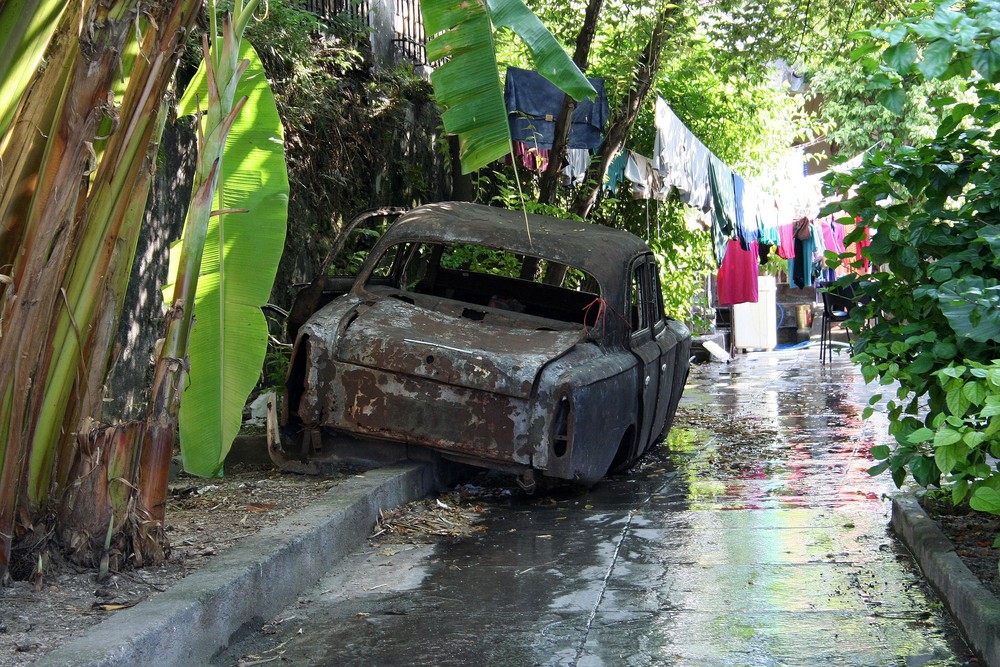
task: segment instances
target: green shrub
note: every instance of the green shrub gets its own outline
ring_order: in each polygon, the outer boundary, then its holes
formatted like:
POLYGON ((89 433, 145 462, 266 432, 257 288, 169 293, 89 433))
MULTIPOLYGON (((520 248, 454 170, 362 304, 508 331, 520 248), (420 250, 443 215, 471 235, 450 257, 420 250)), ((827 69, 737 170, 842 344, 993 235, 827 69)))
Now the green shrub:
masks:
POLYGON ((927 12, 868 32, 873 41, 855 52, 880 85, 879 99, 887 108, 901 110, 908 83, 930 79, 959 80, 968 91, 968 101, 942 97, 931 101, 945 113, 934 139, 917 146, 892 145, 869 153, 860 169, 827 179, 832 191, 849 194, 837 208, 862 219, 874 234, 866 254, 876 268, 872 274, 840 281, 854 283, 865 304, 853 310, 847 325, 855 335, 853 354, 867 381, 878 381, 896 393, 886 403, 895 445, 874 447, 871 454, 880 461, 870 472, 890 471, 898 486, 910 475, 920 485, 950 488, 955 503, 968 499, 973 508, 1000 514, 1000 476, 996 459, 1000 454, 1000 254, 1000 96, 1000 4, 994 0, 978 0, 957 11, 948 3, 925 5, 927 12))

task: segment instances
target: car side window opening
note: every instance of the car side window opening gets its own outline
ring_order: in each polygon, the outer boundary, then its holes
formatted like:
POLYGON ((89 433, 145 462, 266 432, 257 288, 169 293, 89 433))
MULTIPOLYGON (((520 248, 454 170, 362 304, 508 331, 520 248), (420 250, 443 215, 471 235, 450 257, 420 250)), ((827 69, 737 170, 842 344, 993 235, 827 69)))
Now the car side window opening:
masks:
POLYGON ((632 332, 635 333, 647 330, 658 318, 658 302, 662 297, 657 294, 658 288, 656 277, 652 272, 655 267, 647 261, 639 261, 634 265, 630 287, 630 309, 632 332))
POLYGON ((410 244, 400 244, 390 248, 380 257, 371 274, 371 278, 385 279, 393 277, 393 268, 399 265, 399 260, 406 255, 410 244))
POLYGON ((579 268, 568 267, 561 285, 548 285, 543 279, 550 264, 557 267, 562 265, 515 254, 509 251, 467 243, 438 244, 413 242, 390 247, 377 262, 368 284, 384 284, 384 280, 391 277, 397 288, 406 292, 454 300, 494 309, 525 314, 593 327, 600 309, 586 307, 600 297, 600 286, 593 276, 579 268), (538 262, 534 280, 520 278, 524 261, 538 262))
POLYGON ((663 303, 663 293, 660 281, 659 267, 655 260, 651 260, 649 263, 650 268, 651 282, 653 293, 653 313, 652 322, 654 327, 664 319, 665 313, 663 303))

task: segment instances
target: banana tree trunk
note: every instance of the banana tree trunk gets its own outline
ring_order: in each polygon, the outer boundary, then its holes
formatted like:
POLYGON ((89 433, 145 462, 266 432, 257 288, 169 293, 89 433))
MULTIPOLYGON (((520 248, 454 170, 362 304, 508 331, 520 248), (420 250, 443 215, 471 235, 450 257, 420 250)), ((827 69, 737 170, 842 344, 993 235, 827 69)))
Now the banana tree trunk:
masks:
POLYGON ((0 340, 0 427, 0 448, 5 452, 4 469, 0 481, 0 575, 6 575, 18 496, 27 493, 25 472, 43 395, 41 388, 52 361, 47 348, 51 318, 64 303, 60 289, 84 224, 80 214, 86 198, 85 175, 91 168, 92 147, 114 77, 118 75, 117 58, 134 23, 134 2, 74 2, 63 24, 68 28, 32 94, 41 97, 34 113, 19 120, 16 136, 5 145, 4 160, 11 154, 18 169, 15 187, 5 199, 0 219, 26 211, 23 223, 15 225, 24 231, 0 308, 4 331, 0 340), (46 141, 39 160, 32 160, 38 153, 39 136, 46 141), (69 31, 82 26, 78 35, 69 31))
MULTIPOLYGON (((194 313, 194 304, 213 199, 218 180, 227 135, 245 100, 234 101, 237 84, 250 62, 238 59, 242 34, 259 1, 237 2, 235 15, 225 14, 221 38, 216 28, 214 3, 209 3, 211 47, 207 36, 203 43, 208 84, 208 97, 204 123, 199 132, 199 162, 195 176, 193 193, 184 229, 180 259, 171 304, 168 310, 166 332, 156 362, 140 463, 142 473, 137 508, 152 529, 162 526, 169 462, 175 440, 181 399, 188 367, 187 353, 194 313)), ((156 535, 143 535, 144 543, 151 547, 157 542, 156 535)))

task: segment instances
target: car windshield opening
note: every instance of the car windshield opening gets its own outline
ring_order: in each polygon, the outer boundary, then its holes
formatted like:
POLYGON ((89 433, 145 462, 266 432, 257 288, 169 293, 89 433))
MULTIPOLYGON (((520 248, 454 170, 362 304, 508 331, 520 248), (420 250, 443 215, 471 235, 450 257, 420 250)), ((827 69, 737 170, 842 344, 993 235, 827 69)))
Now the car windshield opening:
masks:
POLYGON ((468 243, 445 243, 409 242, 390 247, 382 254, 369 277, 368 286, 389 284, 402 291, 457 301, 476 306, 577 324, 583 327, 593 327, 604 311, 599 283, 592 275, 580 269, 544 259, 517 254, 507 250, 468 243))

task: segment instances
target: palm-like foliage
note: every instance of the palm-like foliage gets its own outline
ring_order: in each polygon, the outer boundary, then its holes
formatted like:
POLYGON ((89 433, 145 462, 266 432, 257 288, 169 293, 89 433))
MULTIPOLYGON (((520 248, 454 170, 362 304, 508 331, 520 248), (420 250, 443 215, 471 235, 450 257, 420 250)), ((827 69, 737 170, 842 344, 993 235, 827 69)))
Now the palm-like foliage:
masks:
POLYGON ((511 139, 493 37, 495 28, 509 28, 523 40, 538 71, 568 94, 579 100, 597 95, 595 91, 558 42, 521 0, 421 0, 425 28, 432 37, 427 44, 428 58, 433 61, 447 60, 430 75, 436 100, 445 109, 442 118, 446 132, 458 135, 463 173, 469 173, 511 152, 511 139))
MULTIPOLYGON (((26 0, 0 4, 0 39, 4 45, 0 61, 0 129, 0 274, 0 398, 0 579, 6 578, 12 540, 27 540, 34 530, 44 540, 46 527, 34 521, 44 515, 51 491, 61 496, 79 485, 83 478, 106 490, 108 481, 134 472, 130 460, 109 463, 115 455, 102 446, 78 446, 77 432, 85 442, 90 417, 100 414, 102 384, 134 249, 164 114, 163 98, 183 36, 193 23, 198 0, 177 0, 139 3, 135 0, 84 0, 72 3, 26 0), (144 55, 131 65, 124 56, 138 38, 144 55), (82 477, 73 479, 70 471, 85 458, 94 465, 79 468, 82 477), (50 35, 54 36, 45 54, 46 67, 36 67, 50 35)), ((84 498, 79 515, 106 532, 108 493, 84 498)), ((81 530, 81 542, 95 532, 81 530)))
MULTIPOLYGON (((220 473, 221 465, 241 425, 244 402, 258 379, 267 345, 267 325, 260 309, 270 294, 284 242, 289 187, 282 140, 282 124, 260 60, 250 44, 244 41, 239 57, 250 63, 236 90, 236 95, 247 100, 232 126, 225 146, 225 159, 213 208, 221 212, 210 219, 195 301, 197 321, 191 332, 189 353, 191 372, 180 409, 180 443, 185 471, 210 477, 220 473)), ((180 102, 180 114, 195 114, 199 100, 207 99, 207 81, 203 64, 180 102)), ((173 283, 164 291, 168 299, 173 293, 173 283)))

